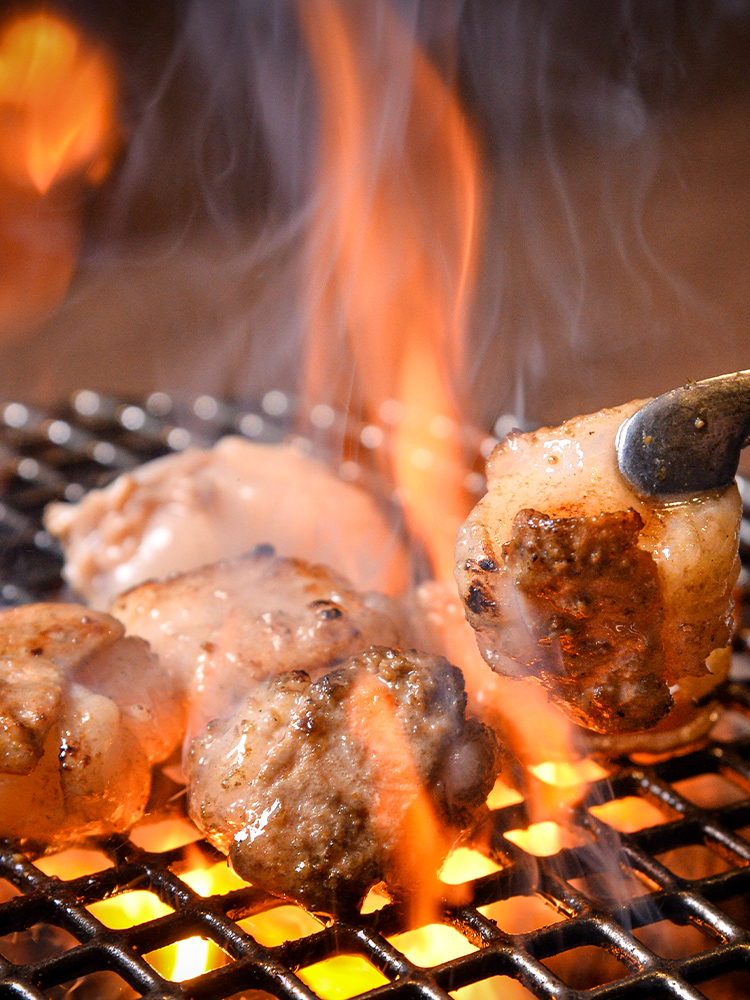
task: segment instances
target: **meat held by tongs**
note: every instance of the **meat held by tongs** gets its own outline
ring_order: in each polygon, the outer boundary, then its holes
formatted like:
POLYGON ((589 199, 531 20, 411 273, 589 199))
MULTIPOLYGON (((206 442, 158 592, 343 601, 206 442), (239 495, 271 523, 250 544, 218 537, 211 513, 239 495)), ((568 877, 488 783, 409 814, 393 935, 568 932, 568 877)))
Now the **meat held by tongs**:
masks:
MULTIPOLYGON (((700 700, 726 675, 732 622, 732 591, 739 572, 738 546, 741 506, 734 479, 739 453, 737 433, 724 450, 734 450, 734 467, 707 478, 674 475, 677 466, 661 457, 649 491, 628 481, 626 460, 634 448, 651 449, 654 436, 643 430, 643 418, 661 411, 658 401, 636 401, 525 434, 515 433, 496 447, 488 462, 488 491, 458 532, 456 576, 469 621, 475 629, 482 656, 501 675, 536 678, 573 721, 599 734, 632 734, 670 726, 679 730, 700 700)), ((701 402, 700 411, 690 416, 695 432, 711 431, 726 388, 718 379, 681 391, 701 402)), ((694 461, 682 435, 681 463, 694 461)), ((667 420, 660 444, 668 441, 671 424, 667 420)), ((740 373, 744 393, 748 394, 746 373, 740 373)))

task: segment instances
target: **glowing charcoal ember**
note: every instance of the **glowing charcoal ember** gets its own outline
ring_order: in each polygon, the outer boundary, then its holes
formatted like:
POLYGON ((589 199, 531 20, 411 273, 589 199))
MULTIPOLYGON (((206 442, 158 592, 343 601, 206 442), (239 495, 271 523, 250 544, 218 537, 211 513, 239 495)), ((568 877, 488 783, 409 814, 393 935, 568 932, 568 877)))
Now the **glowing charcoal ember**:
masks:
POLYGON ((51 504, 45 519, 47 529, 61 541, 66 555, 64 574, 72 589, 94 606, 105 608, 114 596, 140 583, 242 554, 261 544, 271 544, 282 556, 292 556, 332 565, 357 586, 397 593, 407 585, 410 566, 395 525, 390 522, 372 497, 356 486, 339 480, 327 467, 290 446, 258 445, 237 437, 225 437, 209 450, 194 449, 157 459, 119 477, 105 489, 91 491, 77 504, 51 504))
POLYGON ((59 845, 86 836, 125 830, 141 817, 149 797, 151 764, 164 759, 179 741, 184 724, 183 707, 170 678, 142 639, 124 636, 124 627, 112 617, 75 605, 33 604, 0 612, 0 835, 59 845))
POLYGON ((254 553, 139 586, 115 600, 110 611, 133 633, 148 640, 162 664, 188 693, 191 709, 189 736, 198 735, 212 718, 230 716, 258 681, 287 670, 304 670, 315 677, 331 666, 373 644, 405 646, 407 635, 403 618, 395 602, 380 593, 358 593, 343 579, 325 567, 276 556, 272 549, 263 546, 254 553))
POLYGON ((286 673, 257 686, 231 721, 213 723, 192 745, 188 765, 190 814, 209 839, 227 853, 237 873, 254 884, 318 910, 337 913, 358 906, 372 887, 384 879, 392 892, 414 891, 436 877, 437 844, 423 844, 424 829, 414 843, 415 827, 429 815, 430 830, 439 822, 444 855, 450 840, 479 819, 496 772, 496 743, 488 728, 464 717, 465 699, 460 672, 439 658, 372 647, 314 682, 303 672, 286 673), (371 684, 388 704, 361 704, 371 684), (398 753, 390 744, 401 733, 398 753))
POLYGON ((699 686, 709 690, 726 672, 717 649, 725 648, 731 634, 732 592, 739 570, 740 499, 736 488, 674 504, 640 498, 617 471, 614 441, 618 426, 641 405, 637 402, 576 418, 558 427, 512 436, 496 448, 488 462, 488 491, 460 530, 456 551, 456 576, 468 619, 476 631, 482 656, 501 675, 538 678, 557 704, 579 724, 610 737, 650 730, 666 718, 665 727, 676 734, 687 720, 683 717, 699 686))

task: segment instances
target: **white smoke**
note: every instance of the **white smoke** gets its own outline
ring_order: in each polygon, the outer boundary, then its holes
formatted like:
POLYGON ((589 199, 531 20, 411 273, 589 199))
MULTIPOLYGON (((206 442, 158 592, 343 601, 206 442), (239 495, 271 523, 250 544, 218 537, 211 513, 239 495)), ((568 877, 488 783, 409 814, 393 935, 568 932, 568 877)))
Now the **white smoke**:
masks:
MULTIPOLYGON (((705 115, 703 98, 745 79, 740 59, 724 69, 726 49, 750 30, 749 0, 708 0, 697 4, 543 0, 364 0, 369 5, 393 6, 447 79, 455 81, 481 140, 491 193, 467 373, 457 377, 468 414, 487 427, 522 396, 530 419, 556 420, 580 410, 671 387, 662 383, 690 350, 699 361, 691 372, 674 371, 674 380, 710 374, 701 335, 708 324, 720 327, 721 311, 693 280, 696 264, 680 252, 693 187, 709 175, 685 178, 681 144, 699 141, 685 126, 686 114, 705 115)), ((240 395, 271 385, 295 391, 299 383, 303 288, 299 257, 309 219, 316 146, 316 91, 293 0, 201 0, 134 9, 142 18, 116 18, 114 6, 69 0, 61 8, 107 40, 121 56, 127 147, 116 174, 92 200, 81 275, 59 316, 30 334, 28 350, 17 359, 28 377, 37 357, 62 346, 73 379, 91 369, 91 341, 108 312, 110 337, 121 363, 130 350, 149 386, 240 395)), ((100 376, 105 382, 120 379, 102 345, 100 376)), ((715 363, 733 349, 734 327, 715 363)))

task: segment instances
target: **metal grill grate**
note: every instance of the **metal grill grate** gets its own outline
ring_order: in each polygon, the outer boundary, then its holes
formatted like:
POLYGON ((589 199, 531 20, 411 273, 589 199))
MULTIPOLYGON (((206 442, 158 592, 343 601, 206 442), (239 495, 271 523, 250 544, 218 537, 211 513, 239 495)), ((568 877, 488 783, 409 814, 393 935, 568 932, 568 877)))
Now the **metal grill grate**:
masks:
MULTIPOLYGON (((97 843, 85 875, 53 874, 56 859, 35 859, 10 844, 0 844, 0 998, 213 998, 272 996, 300 1000, 323 995, 444 999, 481 983, 481 999, 532 996, 559 1000, 641 998, 750 998, 750 690, 739 680, 728 688, 724 737, 688 754, 652 764, 619 762, 606 777, 589 783, 560 849, 551 854, 518 844, 517 834, 530 826, 525 802, 517 801, 494 809, 474 840, 493 870, 465 883, 466 903, 445 907, 438 919, 453 935, 441 962, 426 967, 407 935, 409 920, 406 904, 389 903, 366 915, 287 933, 281 943, 267 940, 262 929, 266 915, 280 913, 281 902, 249 886, 202 897, 187 883, 186 872, 224 860, 202 840, 171 851, 146 851, 133 836, 97 843), (197 937, 212 943, 212 969, 185 981, 175 982, 154 957, 162 948, 197 937), (103 900, 144 891, 163 904, 161 913, 116 930, 97 909, 103 900), (353 969, 346 987, 329 993, 309 985, 311 967, 335 956, 350 956, 353 969)), ((283 436, 289 420, 278 396, 249 408, 224 407, 204 397, 179 414, 158 394, 141 407, 80 392, 71 405, 50 416, 14 402, 0 406, 0 447, 6 448, 4 497, 0 521, 0 588, 5 604, 52 595, 59 589, 60 554, 41 528, 41 509, 54 496, 72 498, 142 460, 233 430, 272 441, 283 436)), ((740 667, 748 655, 742 626, 736 645, 740 667)))

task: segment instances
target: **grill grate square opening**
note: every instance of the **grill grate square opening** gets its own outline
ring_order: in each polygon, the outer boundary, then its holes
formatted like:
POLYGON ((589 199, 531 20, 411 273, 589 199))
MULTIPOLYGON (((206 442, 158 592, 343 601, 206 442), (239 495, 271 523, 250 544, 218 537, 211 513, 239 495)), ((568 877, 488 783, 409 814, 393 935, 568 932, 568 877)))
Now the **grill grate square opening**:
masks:
POLYGON ((729 975, 721 976, 700 984, 701 993, 709 1000, 736 1000, 750 996, 750 972, 740 971, 729 975))
POLYGON ((677 792, 693 804, 705 809, 714 810, 741 801, 747 797, 747 792, 731 781, 719 774, 705 774, 674 782, 673 787, 677 792))
POLYGON ((322 923, 310 914, 296 906, 288 905, 274 908, 263 913, 238 921, 238 925, 255 939, 262 946, 272 948, 290 941, 296 941, 318 932, 323 928, 322 923))
POLYGON ((44 991, 44 996, 54 1000, 132 1000, 139 995, 129 984, 114 972, 106 970, 99 972, 94 972, 84 978, 56 986, 44 991))
POLYGON ((173 908, 166 904, 153 893, 146 890, 137 890, 123 893, 108 899, 104 899, 87 905, 87 910, 107 927, 120 930, 131 928, 174 912, 173 908))
POLYGON ((201 935, 196 935, 189 937, 181 937, 174 942, 161 948, 144 953, 143 957, 161 976, 172 982, 182 982, 223 967, 228 964, 229 957, 214 941, 201 935))
POLYGON ((750 825, 746 825, 748 826, 743 826, 737 829, 737 833, 739 837, 743 839, 743 841, 747 842, 750 849, 750 825))
POLYGON ((582 846, 588 839, 580 830, 564 827, 553 821, 544 820, 522 828, 505 831, 504 836, 529 854, 538 857, 549 857, 555 855, 562 849, 582 846))
MULTIPOLYGON (((535 996, 518 981, 505 976, 494 976, 482 982, 483 991, 480 995, 480 1000, 529 1000, 535 996)), ((477 988, 470 986, 451 992, 449 995, 457 1000, 470 1000, 477 995, 471 991, 477 988)))
POLYGON ((501 870, 501 866, 480 851, 463 847, 458 847, 453 850, 446 860, 440 874, 440 880, 446 884, 457 884, 491 875, 501 870))
POLYGON ((20 891, 9 882, 4 879, 0 878, 0 905, 1 905, 11 899, 20 895, 20 891))
POLYGON ((389 939, 396 949, 416 966, 427 968, 430 963, 425 959, 428 954, 439 953, 443 962, 448 961, 476 952, 477 948, 454 928, 440 924, 427 924, 417 930, 393 936, 389 939))
POLYGON ((627 796, 601 804, 589 806, 589 812, 615 830, 621 833, 632 833, 658 825, 666 823, 678 817, 677 812, 662 804, 657 805, 641 797, 635 796, 627 796))
POLYGON ((538 930, 543 927, 563 921, 565 917, 556 907, 537 896, 515 896, 505 900, 501 900, 479 908, 479 912, 495 922, 499 928, 509 934, 525 934, 538 930))
POLYGON ((365 991, 386 985, 389 981, 385 976, 363 957, 358 955, 340 955, 300 970, 298 974, 300 979, 309 986, 318 994, 334 1000, 347 1000, 365 991))
POLYGON ((113 862, 107 855, 100 851, 80 848, 73 848, 39 858, 35 862, 36 867, 46 875, 68 880, 104 871, 113 867, 113 862))
POLYGON ((684 958, 708 949, 715 945, 715 939, 692 924, 685 924, 681 925, 670 921, 656 921, 658 922, 633 930, 633 936, 644 944, 656 954, 664 958, 671 959, 684 958))
POLYGON ((604 908, 609 911, 619 906, 625 905, 628 901, 648 894, 651 890, 630 870, 616 869, 614 863, 603 873, 599 873, 579 879, 569 879, 568 884, 579 891, 594 905, 604 908))
POLYGON ((543 964, 548 968, 566 985, 578 990, 588 990, 623 978, 628 970, 620 960, 607 950, 593 945, 585 945, 569 952, 542 959, 543 964))
POLYGON ((0 955, 16 966, 47 959, 77 946, 79 942, 73 935, 61 927, 48 923, 37 923, 29 928, 0 937, 0 955))
POLYGON ((746 890, 739 895, 716 902, 717 909, 727 915, 732 921, 745 930, 750 931, 750 893, 746 890))
POLYGON ((655 855, 669 871, 681 878, 693 881, 707 878, 730 870, 740 864, 739 858, 734 865, 725 857, 703 844, 690 844, 655 855))

